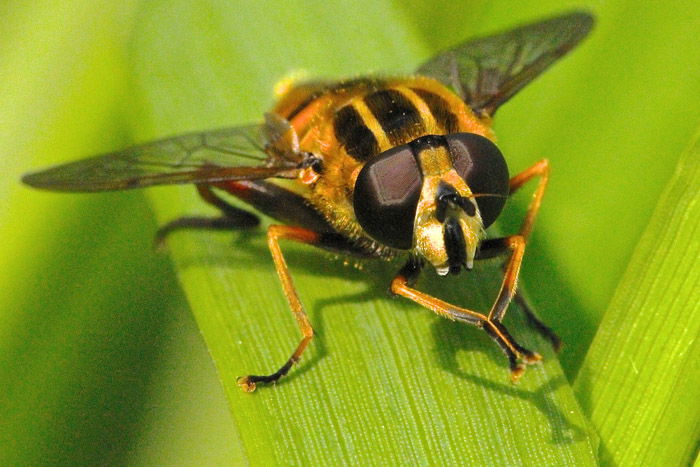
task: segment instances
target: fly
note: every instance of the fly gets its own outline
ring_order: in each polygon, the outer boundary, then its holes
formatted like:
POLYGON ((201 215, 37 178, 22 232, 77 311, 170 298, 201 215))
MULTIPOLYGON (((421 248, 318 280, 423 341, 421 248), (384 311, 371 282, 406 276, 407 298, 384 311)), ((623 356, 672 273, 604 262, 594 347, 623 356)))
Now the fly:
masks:
MULTIPOLYGON (((590 32, 594 21, 589 13, 573 12, 491 36, 470 40, 443 52, 419 67, 414 76, 390 78, 369 77, 337 82, 316 81, 291 85, 264 119, 264 123, 182 135, 74 162, 26 175, 22 181, 33 187, 56 191, 89 192, 119 190, 169 184, 194 184, 203 200, 221 210, 217 218, 183 218, 172 221, 158 230, 160 240, 177 228, 238 229, 258 225, 258 216, 226 202, 217 192, 226 192, 280 223, 267 228, 268 245, 285 294, 303 337, 289 358, 275 373, 240 377, 237 383, 246 391, 254 391, 257 384, 274 382, 288 373, 303 354, 314 332, 297 294, 280 246, 280 240, 294 241, 351 256, 382 259, 405 258, 405 264, 391 281, 390 290, 444 317, 482 328, 506 354, 514 382, 522 376, 526 365, 541 361, 541 355, 521 346, 501 322, 512 299, 525 304, 516 287, 523 255, 551 173, 546 159, 511 177, 504 157, 495 143, 490 121, 498 108, 548 67, 573 48, 590 32), (503 282, 490 310, 484 313, 452 305, 413 287, 423 267, 432 266, 441 276, 470 270, 478 259, 506 256, 503 282), (488 239, 485 232, 503 210, 507 198, 532 179, 537 181, 533 197, 517 234, 488 239)), ((527 320, 558 349, 560 339, 524 305, 527 320)))

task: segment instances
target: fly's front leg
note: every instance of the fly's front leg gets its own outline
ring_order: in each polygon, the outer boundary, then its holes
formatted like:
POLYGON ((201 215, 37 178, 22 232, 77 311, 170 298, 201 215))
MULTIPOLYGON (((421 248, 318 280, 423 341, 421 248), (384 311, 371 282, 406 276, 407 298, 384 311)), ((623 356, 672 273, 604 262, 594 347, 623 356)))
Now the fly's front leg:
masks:
POLYGON ((529 324, 544 337, 550 341, 554 349, 558 351, 561 346, 561 340, 552 330, 538 319, 527 302, 517 288, 517 282, 524 252, 525 244, 524 238, 519 235, 485 240, 481 245, 475 259, 487 259, 504 255, 510 253, 510 257, 504 268, 504 276, 498 296, 489 313, 489 318, 499 323, 503 318, 511 301, 514 301, 519 304, 529 324))
POLYGON ((504 275, 498 295, 488 315, 489 319, 500 322, 503 318, 512 299, 517 289, 517 283, 524 253, 525 247, 525 240, 520 234, 511 236, 487 240, 483 242, 479 253, 479 258, 484 257, 500 255, 509 251, 511 255, 504 269, 504 275))
POLYGON ((412 285, 417 280, 422 264, 414 260, 410 260, 399 272, 392 281, 391 288, 392 293, 403 296, 434 312, 439 315, 449 319, 467 323, 483 329, 497 344, 508 358, 512 381, 516 381, 522 376, 526 364, 531 364, 541 360, 540 356, 520 346, 501 323, 492 319, 488 316, 471 310, 455 306, 423 292, 416 290, 412 285))
POLYGON ((288 360, 274 373, 267 375, 250 375, 239 378, 237 382, 244 391, 251 392, 255 390, 257 383, 268 383, 275 382, 288 373, 294 363, 298 362, 300 358, 314 334, 312 327, 300 301, 279 244, 279 239, 285 239, 307 244, 318 244, 322 236, 313 231, 299 227, 273 225, 268 228, 268 246, 271 252, 277 273, 281 282, 283 290, 302 335, 302 339, 288 360))

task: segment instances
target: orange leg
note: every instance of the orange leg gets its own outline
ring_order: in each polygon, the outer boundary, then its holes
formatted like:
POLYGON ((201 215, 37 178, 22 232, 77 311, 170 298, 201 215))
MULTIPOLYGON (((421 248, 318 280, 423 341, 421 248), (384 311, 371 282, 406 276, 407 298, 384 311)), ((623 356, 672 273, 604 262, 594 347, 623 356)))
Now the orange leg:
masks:
POLYGON ((484 329, 505 353, 509 361, 512 381, 517 381, 523 373, 525 368, 524 364, 532 364, 541 360, 541 356, 524 348, 517 343, 509 333, 503 324, 483 314, 467 309, 452 305, 437 298, 419 291, 412 287, 412 283, 416 280, 422 266, 414 261, 409 261, 392 281, 391 286, 392 293, 403 296, 419 304, 441 316, 454 320, 467 323, 484 329))
POLYGON ((536 188, 529 206, 524 220, 521 226, 519 233, 527 243, 540 207, 541 203, 549 178, 550 170, 548 159, 543 159, 524 171, 511 178, 510 183, 510 194, 513 194, 526 183, 535 177, 539 176, 540 180, 536 188))
POLYGON ((321 238, 320 234, 304 228, 278 225, 271 225, 268 230, 268 245, 285 295, 287 299, 294 317, 302 334, 302 339, 287 362, 275 372, 269 375, 250 375, 239 378, 237 382, 244 391, 251 392, 256 389, 256 383, 268 383, 276 381, 288 373, 291 368, 300 358, 313 336, 314 332, 297 294, 287 265, 279 245, 279 239, 285 239, 307 244, 317 244, 321 238))
POLYGON ((549 163, 545 158, 514 177, 510 181, 510 194, 514 193, 528 181, 537 176, 541 177, 520 229, 520 234, 486 241, 482 245, 482 250, 506 250, 512 252, 509 260, 504 269, 504 276, 499 293, 488 315, 489 320, 501 322, 517 290, 517 283, 527 241, 540 207, 549 176, 549 163))
MULTIPOLYGON (((516 382, 524 371, 524 364, 531 364, 541 360, 541 356, 522 347, 513 338, 501 322, 511 301, 516 297, 519 273, 526 245, 539 209, 549 178, 549 164, 547 160, 542 160, 510 179, 510 194, 514 193, 530 180, 539 176, 540 180, 518 234, 502 238, 487 240, 482 243, 480 254, 482 258, 490 257, 510 252, 510 257, 505 267, 503 280, 497 297, 487 315, 452 305, 412 288, 409 284, 416 278, 420 269, 415 262, 409 262, 392 282, 391 289, 393 293, 404 296, 442 316, 471 324, 484 329, 496 342, 509 359, 512 379, 516 382)), ((535 320, 538 329, 543 328, 547 330, 558 340, 554 334, 540 322, 528 309, 526 313, 529 321, 535 320)))
POLYGON ((524 253, 526 243, 524 238, 520 235, 514 235, 493 240, 492 242, 502 243, 505 248, 512 252, 509 260, 505 268, 504 277, 497 297, 489 312, 488 319, 501 322, 517 289, 517 283, 524 253))
MULTIPOLYGON (((547 159, 543 159, 524 171, 510 179, 510 195, 514 193, 526 183, 535 177, 540 176, 540 180, 534 192, 526 215, 520 229, 520 234, 526 242, 530 235, 540 207, 549 178, 550 172, 550 167, 547 159)), ((521 307, 524 312, 528 322, 534 328, 542 335, 549 340, 556 351, 560 350, 562 343, 559 337, 546 325, 538 319, 525 299, 518 290, 512 297, 521 307)), ((508 274, 506 271, 506 279, 508 274)))

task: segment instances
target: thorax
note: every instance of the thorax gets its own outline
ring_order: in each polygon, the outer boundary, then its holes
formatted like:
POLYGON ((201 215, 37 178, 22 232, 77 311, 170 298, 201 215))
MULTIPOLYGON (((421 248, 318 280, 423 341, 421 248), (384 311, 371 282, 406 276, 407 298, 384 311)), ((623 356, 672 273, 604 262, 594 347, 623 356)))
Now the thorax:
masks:
POLYGON ((291 88, 280 99, 272 111, 288 119, 297 133, 302 151, 313 153, 322 159, 322 171, 315 177, 296 180, 295 189, 303 193, 312 205, 321 212, 340 233, 359 241, 372 242, 357 223, 353 209, 353 189, 358 174, 366 161, 387 150, 428 134, 442 135, 460 132, 476 133, 493 140, 490 121, 478 118, 459 97, 437 81, 423 77, 406 78, 368 78, 332 83, 305 83, 291 88))

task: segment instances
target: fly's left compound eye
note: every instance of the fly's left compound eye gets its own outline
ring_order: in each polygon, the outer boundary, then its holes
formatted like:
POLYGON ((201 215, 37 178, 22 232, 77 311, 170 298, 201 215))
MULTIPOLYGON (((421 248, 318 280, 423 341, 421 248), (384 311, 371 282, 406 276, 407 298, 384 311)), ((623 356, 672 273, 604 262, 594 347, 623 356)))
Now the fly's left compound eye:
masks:
POLYGON ((407 144, 388 150, 366 163, 360 172, 355 184, 353 204, 356 218, 364 230, 376 240, 387 246, 399 249, 408 249, 412 248, 414 221, 422 183, 422 177, 412 150, 407 144))

